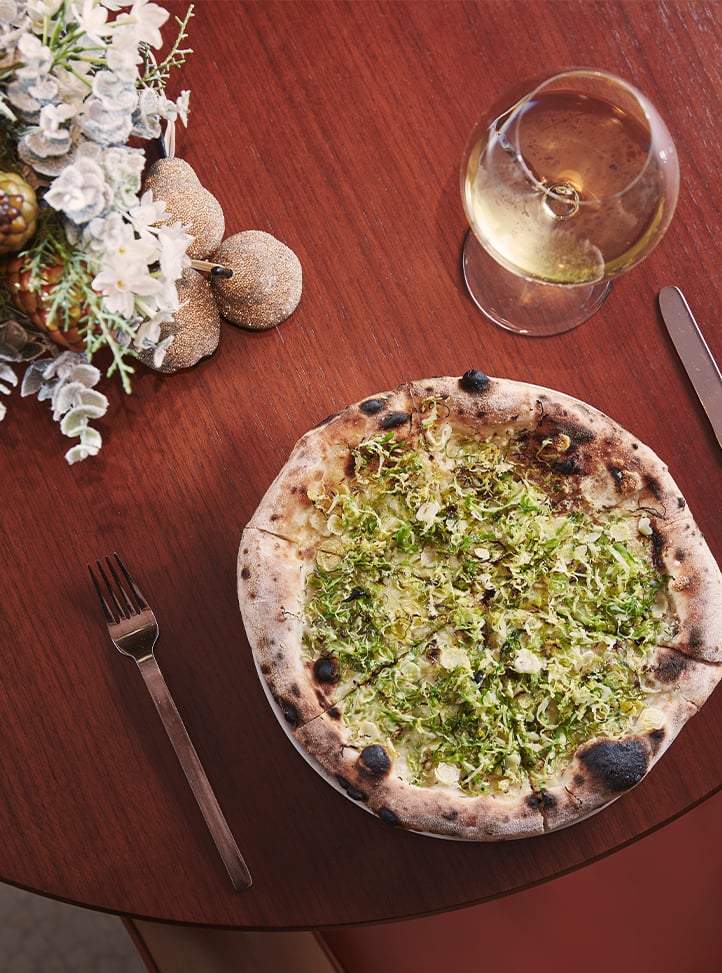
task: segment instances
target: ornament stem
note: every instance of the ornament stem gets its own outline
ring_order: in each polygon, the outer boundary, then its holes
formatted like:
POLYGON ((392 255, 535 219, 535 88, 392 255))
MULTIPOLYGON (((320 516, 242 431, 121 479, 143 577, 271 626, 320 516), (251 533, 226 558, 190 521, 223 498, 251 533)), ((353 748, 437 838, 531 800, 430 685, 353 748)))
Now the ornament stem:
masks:
POLYGON ((233 270, 210 261, 191 259, 191 267, 199 271, 208 272, 213 276, 222 277, 229 279, 233 276, 233 270))

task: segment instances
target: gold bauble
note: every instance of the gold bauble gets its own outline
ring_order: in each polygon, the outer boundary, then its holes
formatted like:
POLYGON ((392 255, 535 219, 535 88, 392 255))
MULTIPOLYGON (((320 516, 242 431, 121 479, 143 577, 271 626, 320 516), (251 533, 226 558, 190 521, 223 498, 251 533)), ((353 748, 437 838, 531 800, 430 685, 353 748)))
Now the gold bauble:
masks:
POLYGON ((271 328, 285 320, 296 308, 301 298, 302 286, 302 269, 299 259, 291 249, 266 232, 255 230, 249 230, 228 237, 210 257, 211 261, 233 271, 232 277, 212 276, 211 283, 222 317, 232 323, 254 330, 271 328))

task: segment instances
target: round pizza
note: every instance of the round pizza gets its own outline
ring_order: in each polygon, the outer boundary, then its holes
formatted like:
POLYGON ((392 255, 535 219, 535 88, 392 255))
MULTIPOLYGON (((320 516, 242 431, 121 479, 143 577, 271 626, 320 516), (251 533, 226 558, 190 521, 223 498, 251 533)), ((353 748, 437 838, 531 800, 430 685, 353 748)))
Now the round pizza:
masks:
POLYGON ((482 842, 540 834, 575 823, 609 804, 640 782, 711 693, 722 675, 722 575, 676 484, 659 457, 603 413, 565 394, 472 371, 459 378, 443 377, 404 384, 348 407, 302 436, 243 532, 238 561, 238 591, 244 624, 263 685, 291 739, 321 775, 352 800, 384 821, 425 834, 482 842))

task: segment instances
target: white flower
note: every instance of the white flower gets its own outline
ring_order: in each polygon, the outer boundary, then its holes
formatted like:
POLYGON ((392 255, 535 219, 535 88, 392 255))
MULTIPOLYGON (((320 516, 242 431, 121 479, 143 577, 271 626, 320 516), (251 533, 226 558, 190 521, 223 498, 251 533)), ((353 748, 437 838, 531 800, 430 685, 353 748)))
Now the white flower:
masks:
POLYGON ((130 207, 128 211, 128 218, 137 232, 146 231, 167 219, 165 212, 167 203, 163 200, 154 200, 152 192, 148 190, 143 193, 139 201, 136 201, 136 205, 130 207))
POLYGON ((84 223, 103 212, 106 206, 108 194, 103 170, 93 159, 80 157, 65 169, 55 180, 44 198, 53 208, 63 211, 71 221, 80 224, 84 223))
POLYGON ((160 29, 169 17, 169 13, 158 5, 147 0, 135 0, 131 10, 126 14, 119 14, 114 23, 115 28, 132 36, 136 45, 145 43, 156 49, 162 47, 162 38, 160 29))
POLYGON ((18 77, 37 76, 49 73, 53 62, 53 55, 51 49, 44 45, 41 40, 32 33, 25 32, 20 35, 17 46, 22 65, 18 68, 16 73, 18 77))
POLYGON ((121 314, 128 318, 132 317, 136 309, 136 301, 142 309, 144 304, 143 297, 156 297, 163 290, 163 282, 149 273, 147 261, 148 255, 147 242, 139 239, 130 241, 116 255, 106 254, 104 268, 93 280, 92 285, 94 289, 103 295, 105 305, 111 312, 121 314))
POLYGON ((91 42, 100 45, 104 44, 103 38, 111 33, 111 28, 106 25, 107 17, 107 10, 93 0, 83 0, 82 8, 78 2, 71 3, 70 13, 77 21, 80 28, 91 42))
POLYGON ((184 268, 190 266, 190 259, 187 255, 187 251, 193 240, 192 235, 187 232, 181 223, 177 222, 171 224, 165 224, 158 228, 157 234, 160 247, 159 260, 162 274, 170 286, 175 289, 175 283, 181 276, 184 268))
POLYGON ((120 35, 116 32, 111 39, 111 43, 106 52, 106 62, 109 70, 122 79, 135 82, 137 75, 137 65, 142 63, 143 57, 132 35, 120 35))
POLYGON ((54 17, 64 2, 64 0, 28 0, 27 4, 28 12, 35 21, 54 17))
POLYGON ((127 225, 119 212, 114 212, 107 215, 92 219, 83 229, 83 246, 88 251, 102 254, 107 249, 111 249, 119 245, 119 241, 127 235, 127 225))

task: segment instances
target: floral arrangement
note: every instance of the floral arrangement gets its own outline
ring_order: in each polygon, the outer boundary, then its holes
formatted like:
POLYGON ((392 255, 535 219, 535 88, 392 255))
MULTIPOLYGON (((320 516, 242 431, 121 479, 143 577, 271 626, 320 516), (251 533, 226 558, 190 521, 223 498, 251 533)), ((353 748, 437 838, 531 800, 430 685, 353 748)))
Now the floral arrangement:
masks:
MULTIPOLYGON (((178 121, 186 125, 189 97, 186 90, 173 102, 164 93, 170 72, 181 66, 190 50, 183 48, 192 7, 178 24, 175 44, 161 61, 154 53, 162 48, 161 28, 170 16, 161 6, 148 0, 0 0, 0 282, 0 392, 8 395, 18 383, 18 370, 24 370, 20 393, 49 400, 62 433, 78 440, 65 455, 70 464, 97 454, 102 444, 100 433, 90 423, 105 414, 109 400, 96 386, 102 375, 91 359, 102 349, 108 350, 106 376, 117 372, 124 390, 129 393, 134 359, 144 356, 160 367, 173 336, 163 329, 179 310, 178 281, 191 262, 187 251, 193 239, 182 222, 167 215, 165 202, 142 188, 146 157, 143 142, 162 139, 178 121)), ((6 410, 0 398, 0 420, 6 410)))

